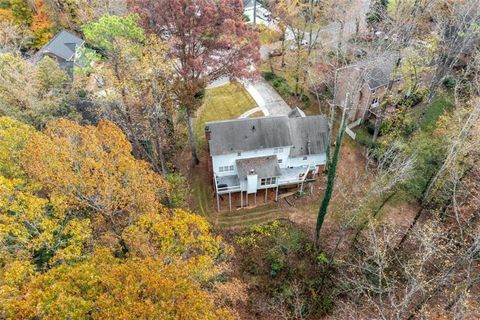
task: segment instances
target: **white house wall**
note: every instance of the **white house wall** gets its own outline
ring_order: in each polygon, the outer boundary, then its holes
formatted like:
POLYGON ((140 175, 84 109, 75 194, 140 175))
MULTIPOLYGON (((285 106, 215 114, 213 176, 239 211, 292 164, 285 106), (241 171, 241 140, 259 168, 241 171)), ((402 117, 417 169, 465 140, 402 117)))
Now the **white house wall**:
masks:
POLYGON ((288 158, 290 151, 290 146, 287 147, 283 147, 283 151, 279 153, 274 153, 274 148, 265 149, 252 151, 248 151, 242 152, 240 156, 236 153, 221 155, 216 155, 212 156, 212 163, 213 171, 219 176, 226 176, 230 175, 237 174, 236 160, 250 158, 275 155, 283 161, 279 165, 280 168, 283 168, 287 166, 288 158), (224 172, 220 172, 219 167, 231 166, 234 165, 234 171, 224 172))
POLYGON ((287 162, 287 166, 290 167, 297 167, 307 165, 321 165, 325 164, 326 160, 326 155, 327 154, 323 153, 322 154, 308 155, 309 156, 294 157, 288 158, 287 162), (304 157, 306 158, 304 161, 304 157))

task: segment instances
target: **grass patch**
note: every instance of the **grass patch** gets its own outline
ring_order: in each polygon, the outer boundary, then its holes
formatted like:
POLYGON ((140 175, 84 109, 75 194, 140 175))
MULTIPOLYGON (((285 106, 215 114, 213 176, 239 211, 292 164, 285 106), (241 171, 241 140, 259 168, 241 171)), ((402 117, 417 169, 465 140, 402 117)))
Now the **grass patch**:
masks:
POLYGON ((204 102, 198 113, 196 120, 195 118, 194 128, 196 140, 200 148, 205 148, 205 142, 204 127, 206 122, 231 119, 237 118, 246 111, 256 107, 256 103, 241 84, 233 83, 232 83, 206 90, 204 102))
POLYGON ((262 117, 264 116, 264 113, 261 111, 257 111, 255 112, 249 116, 249 118, 253 118, 262 117))
POLYGON ((273 43, 279 41, 280 41, 281 33, 270 29, 266 26, 262 24, 259 24, 258 27, 260 43, 263 45, 273 43))
POLYGON ((369 132, 367 127, 363 124, 362 124, 353 129, 354 133, 356 134, 355 139, 356 142, 361 145, 369 148, 373 147, 372 139, 373 137, 369 132))
POLYGON ((211 199, 213 198, 213 191, 211 187, 208 183, 209 179, 207 172, 198 168, 193 174, 190 182, 191 190, 193 194, 194 206, 196 208, 196 212, 206 218, 212 223, 213 218, 212 214, 213 212, 212 203, 211 199))
POLYGON ((426 131, 430 131, 434 129, 438 119, 444 112, 449 111, 453 108, 453 105, 447 100, 443 97, 438 97, 428 106, 424 112, 423 117, 420 124, 421 129, 426 131))

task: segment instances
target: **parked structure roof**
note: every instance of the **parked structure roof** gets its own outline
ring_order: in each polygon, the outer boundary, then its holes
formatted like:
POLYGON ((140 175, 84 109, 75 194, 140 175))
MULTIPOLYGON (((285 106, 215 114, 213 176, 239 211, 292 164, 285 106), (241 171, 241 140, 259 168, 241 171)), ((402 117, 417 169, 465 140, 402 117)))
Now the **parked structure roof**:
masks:
POLYGON ((213 122, 207 123, 205 130, 209 132, 210 138, 209 142, 210 155, 219 155, 271 148, 291 146, 291 152, 290 156, 295 156, 324 153, 328 142, 329 128, 328 123, 324 116, 318 115, 319 116, 298 117, 290 118, 286 116, 268 117, 263 117, 251 119, 241 119, 213 122))

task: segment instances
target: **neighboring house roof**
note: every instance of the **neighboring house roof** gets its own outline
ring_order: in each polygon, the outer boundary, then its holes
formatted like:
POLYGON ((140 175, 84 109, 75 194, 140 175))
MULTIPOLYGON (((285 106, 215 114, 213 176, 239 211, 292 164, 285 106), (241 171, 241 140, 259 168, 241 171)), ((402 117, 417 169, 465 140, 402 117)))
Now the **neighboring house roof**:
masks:
POLYGON ((392 70, 387 70, 377 67, 372 68, 374 69, 368 69, 364 77, 365 81, 367 81, 368 86, 370 90, 373 90, 383 86, 387 86, 390 79, 390 75, 392 70))
POLYGON ((215 155, 230 154, 240 152, 288 146, 292 146, 291 151, 291 156, 296 156, 312 154, 317 154, 325 152, 328 141, 329 126, 327 121, 323 115, 305 117, 289 118, 286 116, 268 117, 264 117, 249 119, 241 119, 213 122, 207 123, 205 130, 210 132, 209 146, 211 155, 215 155))
POLYGON ((266 156, 236 160, 238 177, 242 180, 246 178, 250 173, 257 174, 259 178, 271 177, 275 177, 280 175, 280 170, 276 154, 271 156, 266 156))
POLYGON ((304 117, 306 116, 304 112, 300 109, 297 107, 296 107, 286 115, 290 118, 300 117, 304 117))
POLYGON ((380 56, 363 60, 355 64, 343 68, 341 72, 345 72, 345 75, 350 82, 354 82, 359 76, 363 77, 371 91, 384 86, 387 86, 398 58, 397 54, 391 52, 387 52, 380 56))
POLYGON ((63 30, 52 38, 47 44, 40 49, 38 53, 41 55, 48 54, 52 54, 64 60, 69 61, 73 61, 77 48, 81 47, 85 42, 84 40, 68 32, 63 30))

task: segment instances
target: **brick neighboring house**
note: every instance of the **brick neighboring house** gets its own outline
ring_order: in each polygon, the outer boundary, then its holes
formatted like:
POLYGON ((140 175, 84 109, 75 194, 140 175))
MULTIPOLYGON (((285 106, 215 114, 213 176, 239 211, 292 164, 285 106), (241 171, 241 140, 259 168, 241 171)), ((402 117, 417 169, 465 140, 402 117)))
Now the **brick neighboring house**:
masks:
MULTIPOLYGON (((348 114, 349 122, 362 121, 370 116, 369 115, 377 116, 379 112, 379 106, 386 93, 389 82, 398 59, 395 55, 383 56, 376 59, 367 60, 341 68, 336 70, 336 76, 337 90, 335 96, 335 105, 343 109, 346 103, 347 92, 349 94, 349 98, 351 102, 351 108, 348 114)), ((392 92, 397 94, 400 81, 400 78, 396 78, 392 87, 392 92)))

